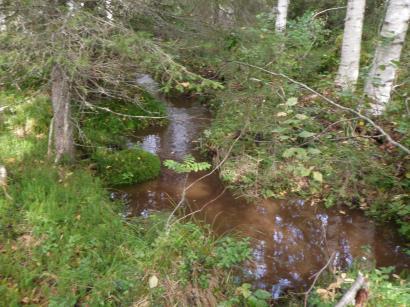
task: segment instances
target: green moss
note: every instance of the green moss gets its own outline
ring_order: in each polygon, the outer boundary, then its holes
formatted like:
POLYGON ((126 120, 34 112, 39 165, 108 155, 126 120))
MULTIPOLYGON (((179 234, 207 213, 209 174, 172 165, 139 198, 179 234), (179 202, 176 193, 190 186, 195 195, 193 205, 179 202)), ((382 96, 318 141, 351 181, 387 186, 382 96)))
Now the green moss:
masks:
POLYGON ((97 164, 99 175, 110 185, 123 185, 143 182, 151 179, 157 177, 160 171, 160 161, 157 156, 138 148, 133 148, 120 151, 112 151, 100 149, 95 152, 92 156, 92 158, 97 164))
MULTIPOLYGON (((62 306, 87 305, 92 306, 129 306, 144 297, 152 306, 175 305, 179 298, 163 296, 170 282, 178 288, 171 288, 179 293, 189 293, 184 288, 186 284, 216 285, 212 289, 198 290, 215 296, 219 302, 226 294, 234 291, 233 281, 229 278, 228 267, 232 267, 248 257, 247 244, 226 239, 216 239, 205 229, 191 223, 174 223, 169 232, 164 229, 169 214, 158 214, 145 218, 130 218, 125 222, 121 217, 122 203, 108 201, 108 194, 99 178, 92 175, 89 170, 82 168, 80 163, 73 167, 56 166, 46 159, 47 137, 38 137, 37 133, 47 135, 47 130, 41 130, 16 138, 13 128, 24 123, 24 116, 14 108, 15 104, 23 104, 23 99, 4 100, 10 107, 4 113, 6 120, 0 129, 0 164, 5 164, 9 174, 8 191, 12 199, 5 198, 0 190, 0 288, 1 306, 39 305, 62 306), (149 277, 154 275, 159 279, 157 288, 150 289, 148 285, 149 277)), ((138 148, 117 152, 96 152, 94 157, 99 159, 101 171, 105 178, 125 182, 121 172, 129 171, 141 181, 159 173, 159 161, 157 157, 138 148)), ((47 129, 49 122, 36 128, 47 129)))
POLYGON ((165 116, 166 112, 163 103, 146 93, 141 95, 139 104, 127 103, 120 101, 104 101, 100 102, 99 106, 110 109, 118 114, 115 114, 101 110, 96 111, 95 113, 87 114, 82 120, 82 128, 85 140, 89 145, 120 145, 124 143, 125 136, 132 134, 135 130, 143 129, 151 125, 164 125, 166 120, 162 119, 134 118, 118 115, 119 114, 125 114, 135 116, 149 116, 160 117, 165 116))

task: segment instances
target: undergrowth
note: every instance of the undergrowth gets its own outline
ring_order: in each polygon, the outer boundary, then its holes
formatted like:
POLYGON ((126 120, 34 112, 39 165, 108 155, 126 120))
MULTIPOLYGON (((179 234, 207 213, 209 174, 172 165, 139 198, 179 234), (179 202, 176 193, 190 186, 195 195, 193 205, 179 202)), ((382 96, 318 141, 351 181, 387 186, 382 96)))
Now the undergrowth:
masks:
POLYGON ((45 159, 47 150, 47 128, 50 120, 48 112, 43 122, 25 115, 35 111, 47 99, 32 97, 29 102, 22 96, 7 94, 2 100, 2 106, 5 100, 11 106, 3 114, 0 141, 0 163, 6 166, 9 172, 9 182, 8 191, 12 199, 0 196, 0 290, 1 304, 8 306, 32 305, 71 306, 77 305, 104 306, 132 305, 146 302, 155 305, 162 305, 176 300, 190 302, 196 298, 208 303, 222 301, 235 290, 227 271, 249 257, 248 243, 225 238, 219 239, 212 236, 208 230, 191 223, 175 223, 169 233, 164 231, 166 216, 155 214, 146 219, 140 218, 127 219, 122 218, 123 204, 109 201, 108 192, 104 189, 102 181, 81 165, 73 166, 56 166, 45 159), (31 126, 22 134, 19 129, 31 121, 31 126))
MULTIPOLYGON (((328 207, 345 204, 362 209, 380 221, 395 221, 402 236, 410 238, 410 224, 408 218, 410 211, 409 191, 410 187, 409 157, 386 141, 375 128, 353 114, 340 110, 322 100, 317 96, 284 79, 242 64, 249 63, 270 71, 281 73, 311 86, 342 105, 355 109, 366 104, 360 93, 341 92, 334 88, 333 82, 337 66, 339 37, 325 27, 324 20, 312 18, 311 12, 290 22, 285 36, 275 35, 273 21, 269 15, 259 15, 257 26, 250 26, 237 29, 234 34, 221 35, 219 39, 228 43, 225 48, 210 47, 199 56, 205 66, 210 66, 212 70, 220 72, 218 77, 225 80, 225 91, 215 92, 211 104, 216 112, 216 118, 211 127, 205 131, 202 144, 204 149, 213 155, 216 165, 230 153, 220 172, 222 179, 236 192, 250 199, 259 197, 272 198, 302 197, 311 200, 312 204, 322 203, 328 207)), ((407 93, 404 87, 396 93, 386 115, 376 119, 395 139, 408 146, 410 139, 408 107, 405 103, 407 93)), ((404 81, 409 78, 405 68, 399 73, 399 79, 404 81)), ((371 58, 364 56, 362 66, 370 65, 371 58)), ((370 48, 371 44, 367 42, 366 47, 370 48)))

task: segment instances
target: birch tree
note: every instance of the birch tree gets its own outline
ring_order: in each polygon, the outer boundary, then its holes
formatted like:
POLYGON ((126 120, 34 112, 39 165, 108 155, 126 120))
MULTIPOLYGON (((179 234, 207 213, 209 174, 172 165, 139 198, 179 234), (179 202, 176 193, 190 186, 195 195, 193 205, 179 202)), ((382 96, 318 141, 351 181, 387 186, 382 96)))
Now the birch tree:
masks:
POLYGON ((361 44, 363 23, 366 0, 348 0, 347 11, 345 20, 344 33, 341 54, 341 59, 335 84, 339 86, 344 90, 349 89, 353 91, 359 75, 361 44))
POLYGON ((371 113, 375 115, 382 114, 390 99, 391 94, 396 76, 402 49, 405 39, 410 17, 410 0, 389 0, 387 9, 380 36, 379 42, 375 52, 373 63, 365 87, 365 93, 371 100, 371 113))
POLYGON ((289 3, 289 0, 278 0, 277 6, 276 9, 276 16, 275 29, 276 33, 282 33, 285 31, 287 22, 287 15, 289 3))

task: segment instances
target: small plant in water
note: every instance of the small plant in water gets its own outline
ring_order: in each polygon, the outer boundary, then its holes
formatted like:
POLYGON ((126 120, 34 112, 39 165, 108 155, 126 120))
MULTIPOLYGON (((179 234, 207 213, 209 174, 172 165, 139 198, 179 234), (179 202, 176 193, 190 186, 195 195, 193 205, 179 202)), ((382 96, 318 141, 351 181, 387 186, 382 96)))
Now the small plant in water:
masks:
POLYGON ((191 155, 187 155, 183 160, 182 162, 178 162, 173 160, 165 160, 163 164, 164 164, 164 166, 178 173, 184 173, 195 172, 207 170, 212 166, 207 162, 196 162, 195 158, 191 155))

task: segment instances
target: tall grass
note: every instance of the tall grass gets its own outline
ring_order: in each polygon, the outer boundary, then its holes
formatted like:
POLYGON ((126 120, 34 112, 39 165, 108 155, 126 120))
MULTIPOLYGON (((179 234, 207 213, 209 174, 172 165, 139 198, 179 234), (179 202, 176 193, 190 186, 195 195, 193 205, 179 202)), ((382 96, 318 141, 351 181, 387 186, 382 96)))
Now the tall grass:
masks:
MULTIPOLYGON (((47 148, 47 131, 43 131, 49 124, 34 122, 32 129, 24 135, 17 136, 18 128, 32 118, 22 105, 24 100, 16 98, 13 105, 6 114, 0 137, 0 164, 5 164, 10 174, 8 190, 12 201, 0 195, 0 292, 1 304, 8 306, 17 306, 21 304, 35 304, 55 306, 70 306, 85 304, 92 306, 129 305, 142 300, 157 305, 173 299, 167 292, 173 291, 186 298, 189 294, 181 289, 187 286, 201 288, 210 290, 218 299, 222 299, 233 289, 224 272, 248 257, 246 244, 239 245, 239 251, 233 242, 214 238, 202 228, 190 223, 175 225, 170 234, 165 233, 163 226, 164 217, 156 214, 147 219, 136 218, 126 221, 122 216, 123 204, 110 201, 102 181, 96 177, 81 163, 75 166, 55 166, 45 159, 47 148), (227 255, 237 253, 242 256, 232 258, 228 266, 221 266, 227 255), (206 281, 212 278, 218 280, 218 289, 212 289, 206 281), (149 278, 155 276, 159 281, 157 285, 149 287, 149 278), (16 117, 25 118, 25 121, 15 121, 16 117)), ((39 102, 31 105, 35 108, 41 106, 39 102)))

